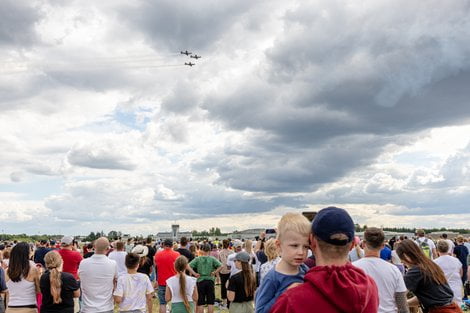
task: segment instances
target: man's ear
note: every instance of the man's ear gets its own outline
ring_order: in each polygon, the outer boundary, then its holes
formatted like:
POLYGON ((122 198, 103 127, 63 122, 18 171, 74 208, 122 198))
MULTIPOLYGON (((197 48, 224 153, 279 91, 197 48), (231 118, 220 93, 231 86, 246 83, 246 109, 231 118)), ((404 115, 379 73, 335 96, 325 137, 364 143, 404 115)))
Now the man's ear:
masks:
POLYGON ((355 244, 354 239, 350 244, 350 249, 349 247, 350 252, 355 246, 355 244))
POLYGON ((316 240, 312 233, 310 233, 309 238, 310 247, 313 252, 315 248, 316 248, 317 244, 316 240))

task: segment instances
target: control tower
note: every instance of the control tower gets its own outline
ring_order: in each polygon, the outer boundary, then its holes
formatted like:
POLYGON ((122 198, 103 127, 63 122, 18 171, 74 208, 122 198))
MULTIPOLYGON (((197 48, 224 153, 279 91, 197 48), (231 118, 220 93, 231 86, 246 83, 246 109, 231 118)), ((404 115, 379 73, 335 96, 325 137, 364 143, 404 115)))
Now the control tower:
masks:
POLYGON ((177 224, 173 224, 171 225, 172 231, 172 237, 173 241, 177 241, 179 237, 179 225, 177 224))

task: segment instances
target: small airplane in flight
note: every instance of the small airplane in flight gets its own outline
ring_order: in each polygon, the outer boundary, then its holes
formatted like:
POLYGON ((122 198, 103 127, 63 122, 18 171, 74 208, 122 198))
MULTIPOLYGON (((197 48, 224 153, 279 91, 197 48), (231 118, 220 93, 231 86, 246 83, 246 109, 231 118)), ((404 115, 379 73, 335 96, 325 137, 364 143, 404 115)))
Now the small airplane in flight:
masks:
POLYGON ((188 56, 192 54, 192 53, 186 50, 184 51, 180 51, 181 54, 184 54, 188 56))
POLYGON ((184 65, 187 65, 191 67, 195 65, 195 63, 194 63, 188 62, 190 63, 184 63, 184 65))
POLYGON ((202 57, 200 55, 199 57, 196 53, 195 55, 191 55, 190 58, 193 58, 197 60, 198 59, 202 57))

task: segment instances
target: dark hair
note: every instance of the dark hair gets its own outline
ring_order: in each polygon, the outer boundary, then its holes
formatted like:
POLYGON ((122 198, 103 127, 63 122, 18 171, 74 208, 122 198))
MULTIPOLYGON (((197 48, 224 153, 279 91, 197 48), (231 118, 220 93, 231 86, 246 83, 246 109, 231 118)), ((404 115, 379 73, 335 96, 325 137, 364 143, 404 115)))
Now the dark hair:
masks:
POLYGON ((211 251, 211 245, 208 243, 204 244, 203 243, 202 249, 204 252, 208 252, 211 251))
POLYGON ((381 248, 385 240, 384 232, 379 228, 373 227, 369 227, 365 230, 364 235, 365 242, 367 247, 373 250, 376 250, 381 248))
POLYGON ((190 253, 194 256, 196 256, 197 244, 193 243, 195 244, 191 244, 191 246, 189 248, 190 253))
POLYGON ((127 268, 132 269, 138 266, 140 261, 140 256, 134 253, 128 253, 126 256, 125 260, 125 264, 127 268))
POLYGON ((415 266, 419 268, 424 277, 424 282, 431 281, 437 284, 442 285, 447 283, 446 278, 441 268, 429 258, 425 255, 421 248, 413 241, 408 239, 404 239, 397 248, 396 251, 400 259, 415 266))
POLYGON ((223 248, 226 249, 228 248, 230 243, 229 240, 225 239, 222 241, 223 248))
POLYGON ((30 255, 30 248, 28 243, 20 242, 14 246, 11 251, 9 261, 9 266, 7 272, 10 279, 14 282, 20 282, 22 278, 26 278, 28 276, 30 269, 29 259, 30 255))
POLYGON ((256 279, 252 271, 252 266, 250 263, 246 262, 240 262, 241 264, 242 269, 241 270, 241 274, 244 280, 244 287, 245 293, 247 297, 251 297, 254 295, 256 288, 256 279))
POLYGON ((182 246, 186 246, 188 242, 186 237, 181 237, 180 240, 180 245, 182 246))
POLYGON ((446 233, 443 233, 442 236, 442 238, 447 239, 447 237, 448 237, 446 233))

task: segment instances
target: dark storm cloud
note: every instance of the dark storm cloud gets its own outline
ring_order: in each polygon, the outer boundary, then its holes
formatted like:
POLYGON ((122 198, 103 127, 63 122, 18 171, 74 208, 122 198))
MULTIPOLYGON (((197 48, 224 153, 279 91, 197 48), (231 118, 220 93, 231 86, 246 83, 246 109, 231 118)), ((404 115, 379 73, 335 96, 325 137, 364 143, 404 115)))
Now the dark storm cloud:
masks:
POLYGON ((35 30, 35 24, 39 21, 42 16, 38 8, 33 5, 32 1, 24 0, 2 0, 0 7, 0 47, 5 46, 18 48, 28 46, 37 41, 37 34, 35 30))
POLYGON ((183 2, 166 0, 150 1, 142 1, 137 1, 138 6, 126 7, 121 8, 120 13, 122 21, 127 21, 134 27, 142 31, 155 48, 178 52, 187 49, 192 51, 192 49, 203 50, 217 42, 220 38, 242 14, 246 12, 253 4, 249 1, 238 1, 232 0, 224 1, 222 5, 215 1, 206 0, 194 2, 183 2))
POLYGON ((212 156, 205 161, 194 165, 193 170, 202 171, 208 168, 215 170, 219 175, 218 182, 240 190, 263 192, 306 192, 314 190, 323 184, 333 182, 348 173, 351 169, 369 164, 381 152, 384 145, 388 142, 392 142, 394 138, 385 139, 372 136, 345 136, 329 142, 312 147, 299 148, 294 145, 289 146, 283 143, 276 146, 276 138, 261 137, 253 140, 249 146, 238 149, 228 149, 224 151, 224 158, 219 154, 212 156))
POLYGON ((259 132, 261 138, 249 138, 245 151, 257 151, 256 155, 240 157, 228 153, 213 167, 219 175, 219 181, 237 189, 274 192, 311 190, 316 185, 335 181, 357 168, 370 164, 388 144, 409 144, 416 133, 434 127, 463 124, 470 120, 469 90, 470 76, 470 24, 466 17, 470 11, 469 5, 452 5, 442 12, 427 14, 428 8, 419 6, 418 12, 411 8, 404 15, 399 11, 382 11, 388 5, 376 7, 382 17, 378 19, 373 8, 358 14, 337 6, 336 2, 319 2, 319 5, 304 4, 286 14, 284 31, 265 55, 269 65, 259 78, 254 76, 229 94, 207 98, 203 106, 213 118, 221 120, 231 130, 253 129, 259 132), (441 26, 449 30, 453 30, 458 37, 450 44, 448 34, 442 33, 441 26), (416 15, 423 18, 419 25, 415 20, 416 15), (406 33, 413 26, 414 32, 406 33), (247 180, 248 175, 255 179, 247 180))

